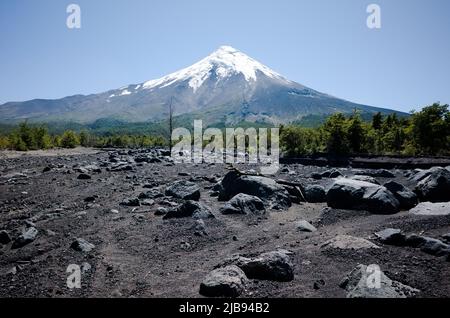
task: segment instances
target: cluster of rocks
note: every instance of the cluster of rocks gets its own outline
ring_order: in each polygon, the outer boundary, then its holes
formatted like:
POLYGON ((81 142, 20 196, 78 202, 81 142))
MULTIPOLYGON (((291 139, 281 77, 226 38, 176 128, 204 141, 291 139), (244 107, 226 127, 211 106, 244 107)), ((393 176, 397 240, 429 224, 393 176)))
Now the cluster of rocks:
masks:
MULTIPOLYGON (((415 234, 411 234, 407 235, 403 233, 400 229, 395 229, 389 228, 378 232, 374 234, 382 244, 390 245, 417 248, 426 253, 434 256, 441 257, 445 257, 447 261, 450 261, 450 245, 438 239, 428 237, 415 234)), ((442 237, 447 243, 450 234, 448 234, 442 237)))
POLYGON ((287 282, 293 280, 294 276, 292 263, 289 256, 291 252, 284 250, 278 250, 276 251, 268 252, 257 255, 251 255, 247 256, 237 255, 231 257, 220 264, 211 272, 205 278, 200 286, 200 294, 210 297, 238 297, 244 292, 250 279, 268 280, 282 282, 287 282))
POLYGON ((183 218, 190 217, 197 219, 207 219, 215 217, 213 213, 211 212, 210 208, 203 204, 192 200, 188 200, 176 208, 170 209, 167 212, 163 217, 163 219, 183 218))
POLYGON ((401 184, 394 181, 390 181, 381 186, 373 177, 380 176, 386 178, 390 176, 389 171, 381 173, 369 173, 369 176, 363 175, 357 175, 351 178, 337 178, 327 193, 327 205, 333 208, 344 209, 365 210, 379 214, 390 214, 399 212, 401 210, 409 210, 413 208, 421 201, 440 202, 445 202, 450 201, 450 170, 439 167, 435 167, 428 170, 418 170, 409 178, 417 184, 413 191, 401 184))
POLYGON ((249 175, 243 175, 236 171, 231 171, 225 175, 225 176, 221 182, 221 188, 219 194, 219 201, 226 201, 241 193, 257 197, 264 201, 264 203, 269 209, 282 210, 289 208, 292 204, 291 198, 287 190, 281 185, 274 180, 266 177, 249 175))
MULTIPOLYGON (((92 179, 92 175, 101 173, 103 169, 110 172, 130 171, 129 172, 135 171, 137 166, 147 163, 164 163, 167 165, 173 165, 173 161, 168 150, 157 148, 151 148, 149 149, 138 149, 114 151, 110 151, 107 160, 102 160, 96 163, 90 163, 82 166, 76 165, 72 167, 73 171, 78 174, 78 179, 83 180, 88 180, 92 179)), ((54 170, 54 167, 50 165, 44 168, 43 172, 48 172, 54 170)), ((71 173, 71 170, 66 172, 71 173)))

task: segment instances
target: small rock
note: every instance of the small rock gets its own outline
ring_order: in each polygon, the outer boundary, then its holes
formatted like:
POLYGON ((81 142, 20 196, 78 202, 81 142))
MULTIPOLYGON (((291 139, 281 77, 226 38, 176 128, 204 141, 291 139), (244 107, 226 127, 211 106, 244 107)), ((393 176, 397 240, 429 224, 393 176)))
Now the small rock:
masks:
POLYGON ((443 235, 442 236, 443 240, 448 243, 450 243, 450 233, 443 235))
POLYGON ((140 203, 144 206, 150 206, 154 205, 155 201, 152 199, 145 199, 140 203))
POLYGON ((147 191, 139 194, 138 198, 141 199, 154 199, 159 198, 165 196, 161 192, 156 189, 152 189, 152 190, 147 191))
POLYGON ((402 230, 389 228, 375 233, 375 235, 379 240, 381 243, 390 245, 403 246, 406 242, 406 236, 400 232, 402 230))
POLYGON ((295 222, 296 229, 299 231, 306 232, 314 232, 318 230, 311 224, 305 220, 302 220, 300 221, 295 222))
POLYGON ((92 267, 89 263, 85 262, 84 262, 81 267, 82 272, 85 273, 89 272, 92 268, 92 267))
POLYGON ((192 217, 198 219, 214 218, 214 216, 209 208, 203 204, 195 201, 187 201, 176 209, 170 210, 164 215, 163 219, 179 218, 192 217))
POLYGON ((244 272, 238 267, 233 265, 232 265, 221 268, 216 269, 209 273, 203 281, 200 286, 200 294, 204 296, 211 297, 237 297, 241 295, 244 291, 247 283, 247 279, 244 272))
POLYGON ((173 183, 166 188, 165 194, 172 197, 187 200, 191 200, 198 201, 200 198, 200 188, 194 183, 189 181, 181 180, 183 181, 178 181, 173 183))
POLYGON ((87 253, 94 249, 95 247, 96 246, 81 238, 77 238, 71 245, 71 248, 75 250, 76 251, 87 253))
POLYGON ((333 170, 328 170, 322 173, 321 176, 321 177, 326 178, 330 178, 332 179, 343 176, 343 175, 340 171, 336 169, 331 169, 333 170))
POLYGON ((16 239, 14 241, 11 248, 13 249, 17 249, 22 247, 34 241, 35 240, 38 233, 38 230, 34 227, 30 227, 22 234, 16 239))
POLYGON ((220 211, 221 213, 226 215, 231 214, 241 214, 248 215, 250 214, 255 215, 264 214, 265 212, 264 202, 258 197, 240 193, 235 196, 229 201, 225 205, 220 211))
POLYGON ((137 198, 125 198, 120 204, 120 205, 133 207, 137 207, 141 205, 140 202, 141 201, 137 198))
POLYGON ((351 236, 347 235, 337 235, 335 238, 331 239, 324 243, 321 247, 326 249, 330 248, 341 249, 350 249, 357 250, 362 249, 377 248, 375 249, 381 248, 376 245, 365 239, 351 236))
POLYGON ((43 173, 45 173, 51 171, 53 167, 49 166, 47 166, 43 169, 43 173))
POLYGON ((141 222, 145 221, 145 216, 141 214, 135 214, 132 216, 136 221, 141 222))
POLYGON ((77 179, 82 180, 89 180, 93 178, 89 175, 84 173, 82 173, 78 175, 77 179))
POLYGON ((90 197, 86 197, 84 200, 84 202, 91 203, 89 202, 94 202, 98 196, 88 196, 90 197))
POLYGON ((11 242, 11 239, 7 231, 3 230, 1 231, 0 232, 0 244, 5 244, 5 245, 11 242))
POLYGON ((190 243, 186 242, 182 242, 180 246, 183 250, 188 250, 192 248, 190 247, 192 247, 190 243))
POLYGON ((162 207, 158 207, 155 212, 154 215, 157 216, 162 216, 167 214, 168 210, 167 208, 162 207))
POLYGON ((325 281, 321 279, 322 280, 319 280, 315 281, 313 287, 315 290, 319 290, 321 287, 325 286, 325 281))
POLYGON ((194 235, 199 236, 207 236, 208 234, 206 230, 206 226, 204 220, 200 219, 198 219, 197 221, 196 219, 194 230, 195 230, 194 235))

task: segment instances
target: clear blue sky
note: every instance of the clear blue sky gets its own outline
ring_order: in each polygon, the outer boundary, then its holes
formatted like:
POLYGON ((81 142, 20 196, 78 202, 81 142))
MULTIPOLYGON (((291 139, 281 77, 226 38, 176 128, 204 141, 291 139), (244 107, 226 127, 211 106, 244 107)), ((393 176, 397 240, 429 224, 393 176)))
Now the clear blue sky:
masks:
POLYGON ((0 5, 0 103, 38 98, 60 98, 68 95, 96 93, 156 78, 190 65, 209 54, 221 45, 230 45, 246 53, 290 79, 320 91, 356 102, 407 111, 435 102, 450 103, 450 1, 446 0, 233 0, 38 0, 1 0, 0 5), (70 31, 66 26, 66 7, 71 3, 79 4, 82 11, 82 29, 70 31), (371 3, 380 4, 382 11, 382 29, 371 30, 366 27, 366 6, 371 3))

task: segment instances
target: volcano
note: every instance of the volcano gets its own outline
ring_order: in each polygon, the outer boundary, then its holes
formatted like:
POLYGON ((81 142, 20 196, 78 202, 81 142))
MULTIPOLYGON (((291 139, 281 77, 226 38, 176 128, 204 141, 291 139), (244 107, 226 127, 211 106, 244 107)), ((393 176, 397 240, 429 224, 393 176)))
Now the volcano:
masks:
POLYGON ((290 80, 238 50, 228 46, 222 46, 210 55, 191 66, 158 79, 131 85, 97 94, 72 96, 54 100, 37 99, 23 102, 10 102, 0 106, 0 122, 8 123, 26 120, 34 122, 71 122, 83 124, 90 124, 102 119, 115 120, 128 123, 145 122, 156 122, 167 118, 169 104, 172 103, 176 115, 185 115, 204 120, 209 124, 220 122, 230 124, 241 122, 287 123, 297 121, 309 115, 327 115, 338 112, 351 113, 355 110, 365 113, 393 113, 393 110, 357 104, 322 93, 290 80))

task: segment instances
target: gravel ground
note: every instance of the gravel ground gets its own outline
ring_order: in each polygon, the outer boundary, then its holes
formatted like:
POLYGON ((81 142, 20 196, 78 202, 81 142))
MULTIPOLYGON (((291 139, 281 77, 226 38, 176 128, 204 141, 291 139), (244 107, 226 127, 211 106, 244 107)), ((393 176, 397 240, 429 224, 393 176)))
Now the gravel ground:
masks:
MULTIPOLYGON (((293 204, 288 211, 270 211, 263 217, 251 217, 243 215, 222 215, 219 211, 224 203, 209 195, 215 179, 223 177, 228 171, 226 165, 194 164, 168 165, 166 161, 150 163, 134 163, 138 153, 123 151, 113 152, 79 149, 71 152, 52 151, 21 155, 3 153, 0 157, 0 231, 5 229, 13 240, 31 225, 39 230, 35 240, 21 248, 11 249, 11 243, 0 244, 0 297, 201 297, 199 287, 204 277, 226 258, 234 254, 267 252, 282 248, 293 252, 291 258, 294 270, 294 279, 288 283, 252 279, 242 297, 345 297, 347 292, 338 286, 342 279, 359 264, 376 264, 392 279, 420 290, 418 297, 448 297, 450 293, 450 263, 412 248, 382 245, 375 240, 374 232, 391 227, 436 238, 450 232, 450 216, 417 216, 404 211, 394 215, 377 215, 362 211, 336 210, 328 209, 325 203, 309 203, 293 204), (189 218, 164 220, 155 214, 158 208, 178 204, 182 201, 165 197, 155 199, 152 205, 133 207, 119 205, 124 199, 134 198, 152 186, 163 193, 167 185, 176 180, 193 180, 201 189, 200 202, 210 207, 216 218, 204 220, 208 236, 195 235, 196 220, 189 218), (322 244, 338 235, 348 235, 366 239, 378 245, 380 249, 324 249, 322 244), (67 267, 75 263, 85 269, 82 273, 80 290, 67 288, 67 267), (84 253, 75 250, 70 246, 77 237, 94 244, 92 251, 84 253), (307 220, 319 229, 312 233, 296 231, 295 221, 307 220), (81 172, 75 169, 93 164, 99 167, 98 172, 88 171, 89 179, 77 179, 81 172), (129 164, 124 169, 112 170, 111 153, 129 164)), ((294 165, 285 166, 290 172, 280 172, 273 178, 329 187, 333 179, 314 180, 309 178, 312 172, 325 172, 326 167, 294 165)), ((392 170, 396 180, 411 187, 402 170, 392 170)), ((341 168, 343 175, 352 175, 352 168, 341 168)), ((382 183, 390 179, 376 178, 382 183)))

